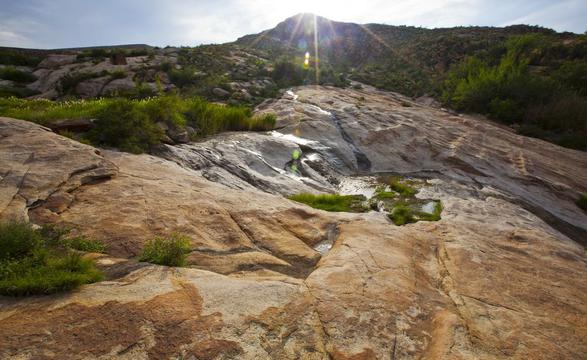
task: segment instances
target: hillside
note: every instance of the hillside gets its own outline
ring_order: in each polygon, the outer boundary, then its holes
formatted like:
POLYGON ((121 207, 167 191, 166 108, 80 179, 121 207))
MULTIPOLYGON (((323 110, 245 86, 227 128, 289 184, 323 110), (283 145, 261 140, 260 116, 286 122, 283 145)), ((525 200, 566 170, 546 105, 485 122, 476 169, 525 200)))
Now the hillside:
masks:
POLYGON ((111 97, 143 98, 175 90, 186 96, 201 96, 209 100, 237 105, 254 106, 269 98, 278 96, 280 90, 293 86, 316 83, 341 87, 349 87, 349 79, 413 97, 431 97, 445 106, 459 111, 485 114, 492 119, 508 125, 525 135, 541 138, 567 147, 585 150, 587 146, 587 94, 584 85, 587 81, 587 37, 571 33, 557 33, 549 29, 520 25, 501 28, 481 27, 466 27, 433 29, 375 24, 362 25, 338 22, 310 14, 298 14, 261 33, 242 37, 233 43, 162 49, 141 45, 68 49, 42 51, 4 48, 0 50, 0 61, 4 68, 0 72, 0 96, 37 97, 56 99, 111 97), (309 55, 308 64, 304 65, 306 51, 309 55))

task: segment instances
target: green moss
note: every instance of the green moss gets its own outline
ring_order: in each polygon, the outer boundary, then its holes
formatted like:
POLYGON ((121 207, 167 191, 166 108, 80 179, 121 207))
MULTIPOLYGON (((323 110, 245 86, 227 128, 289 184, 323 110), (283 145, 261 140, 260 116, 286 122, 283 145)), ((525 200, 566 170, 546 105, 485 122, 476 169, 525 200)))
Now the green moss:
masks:
POLYGON ((81 251, 88 252, 95 252, 102 253, 106 251, 106 246, 102 242, 95 240, 86 238, 82 236, 77 236, 72 238, 71 238, 64 241, 64 245, 69 248, 81 251))
POLYGON ((392 209, 387 216, 394 222, 395 225, 404 225, 408 223, 413 223, 417 221, 411 208, 405 204, 401 203, 397 203, 392 209))
POLYGON ((145 245, 141 254, 139 257, 139 261, 143 261, 161 265, 179 267, 185 265, 187 256, 190 250, 190 239, 180 234, 175 234, 168 238, 158 237, 150 241, 145 245))
POLYGON ((440 201, 436 201, 435 204, 434 211, 432 214, 420 211, 414 210, 411 204, 403 202, 398 202, 391 210, 387 216, 397 225, 404 225, 410 223, 414 223, 418 221, 437 221, 441 219, 441 213, 443 208, 440 201))
POLYGON ((390 187, 394 191, 400 195, 404 197, 413 197, 417 193, 416 189, 402 182, 400 178, 395 176, 385 176, 379 178, 379 182, 380 182, 390 187))
POLYGON ((102 274, 96 269, 92 260, 82 258, 80 254, 72 252, 67 248, 62 246, 61 237, 64 232, 53 228, 48 228, 36 230, 26 223, 5 222, 0 224, 0 294, 14 296, 37 294, 48 294, 72 289, 80 285, 95 282, 102 279, 102 274))
POLYGON ((365 197, 361 195, 351 195, 323 194, 317 195, 306 193, 302 193, 287 197, 290 199, 311 206, 311 207, 327 211, 338 212, 364 212, 368 210, 365 204, 365 197))

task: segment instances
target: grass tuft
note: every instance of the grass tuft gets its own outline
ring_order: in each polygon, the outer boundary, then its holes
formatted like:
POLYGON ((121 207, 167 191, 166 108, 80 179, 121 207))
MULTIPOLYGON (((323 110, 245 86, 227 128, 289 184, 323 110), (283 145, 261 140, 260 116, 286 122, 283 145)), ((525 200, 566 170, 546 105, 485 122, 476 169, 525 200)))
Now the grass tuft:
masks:
POLYGON ((185 236, 178 234, 174 234, 169 238, 157 237, 148 242, 144 247, 142 252, 139 257, 139 261, 142 261, 162 265, 178 267, 185 266, 187 255, 190 250, 190 240, 185 236))
POLYGON ((404 183, 400 182, 400 178, 393 176, 380 177, 379 182, 380 182, 388 186, 394 191, 404 197, 410 197, 414 196, 417 192, 417 190, 410 186, 404 183))
POLYGON ((323 194, 317 195, 306 193, 302 193, 287 197, 291 200, 305 204, 317 209, 334 212, 364 212, 369 209, 365 206, 365 197, 361 195, 351 195, 323 194))
POLYGON ((61 238, 66 232, 53 227, 49 227, 38 230, 34 229, 28 223, 8 222, 1 222, 0 227, 0 295, 19 296, 37 294, 48 294, 72 289, 81 285, 102 280, 102 274, 96 269, 92 260, 83 258, 80 254, 73 252, 68 248, 63 246, 61 238))
POLYGON ((176 95, 163 96, 141 99, 106 98, 102 99, 55 102, 47 100, 28 100, 13 98, 0 98, 0 115, 31 121, 44 125, 48 125, 55 120, 66 119, 97 119, 95 128, 80 138, 88 140, 94 145, 115 147, 127 152, 138 153, 149 151, 152 147, 162 142, 164 133, 157 123, 162 122, 175 129, 184 129, 187 125, 197 130, 198 137, 204 137, 227 131, 264 131, 273 129, 276 119, 274 114, 266 114, 255 117, 249 108, 237 106, 226 106, 209 102, 199 98, 183 98, 176 95))

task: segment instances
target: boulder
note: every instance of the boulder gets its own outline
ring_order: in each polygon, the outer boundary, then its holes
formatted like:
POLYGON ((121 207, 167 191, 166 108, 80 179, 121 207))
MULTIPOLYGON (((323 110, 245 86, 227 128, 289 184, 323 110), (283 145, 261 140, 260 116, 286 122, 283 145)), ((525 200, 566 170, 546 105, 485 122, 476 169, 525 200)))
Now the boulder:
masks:
POLYGON ((125 78, 112 80, 104 86, 101 93, 102 95, 111 94, 118 92, 130 91, 134 90, 136 86, 131 76, 125 78))
POLYGON ((226 98, 230 96, 230 92, 227 91, 221 88, 214 88, 212 91, 213 94, 218 97, 222 98, 226 98))
POLYGON ((104 86, 110 81, 110 76, 105 76, 103 77, 93 78, 81 82, 76 85, 75 89, 75 93, 79 96, 83 98, 91 98, 96 97, 100 95, 104 86))
POLYGON ((77 55, 61 54, 50 54, 44 59, 39 63, 38 68, 55 69, 65 65, 73 64, 76 60, 77 55))
POLYGON ((64 130, 73 132, 77 133, 81 132, 85 132, 91 130, 94 126, 95 119, 79 118, 81 119, 65 119, 54 121, 47 125, 51 129, 56 132, 64 131, 64 130))

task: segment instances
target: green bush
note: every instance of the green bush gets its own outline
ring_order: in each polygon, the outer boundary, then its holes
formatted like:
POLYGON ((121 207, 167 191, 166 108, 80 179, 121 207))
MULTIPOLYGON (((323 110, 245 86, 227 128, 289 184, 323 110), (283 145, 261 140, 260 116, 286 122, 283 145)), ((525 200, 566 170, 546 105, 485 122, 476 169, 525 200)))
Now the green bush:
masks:
POLYGON ((365 197, 361 195, 351 195, 323 194, 317 195, 306 193, 302 193, 290 196, 289 195, 288 199, 305 204, 317 209, 334 212, 364 212, 368 210, 367 206, 365 204, 365 197))
POLYGON ((582 209, 586 211, 587 211, 587 193, 584 193, 577 199, 576 204, 582 209))
POLYGON ((510 38, 505 44, 505 53, 494 61, 473 56, 468 58, 450 71, 444 84, 443 101, 458 110, 470 111, 486 114, 495 119, 507 124, 519 124, 524 133, 557 143, 561 145, 581 149, 587 148, 587 94, 584 81, 587 76, 587 64, 583 60, 563 61, 562 65, 551 74, 547 72, 533 71, 532 64, 542 64, 548 56, 548 51, 554 51, 545 37, 532 34, 510 38))
POLYGON ((175 234, 168 238, 156 237, 145 245, 139 257, 139 261, 142 261, 162 265, 178 267, 185 265, 187 256, 190 250, 190 241, 186 236, 175 234))
POLYGON ((109 105, 99 110, 94 128, 89 132, 88 137, 92 143, 102 145, 112 146, 131 153, 141 153, 147 151, 154 145, 159 144, 164 132, 138 107, 131 101, 123 99, 116 99, 109 103, 109 105))
POLYGON ((209 136, 225 131, 263 131, 270 130, 275 126, 276 118, 274 114, 265 114, 257 117, 253 116, 249 107, 227 106, 211 103, 199 98, 181 98, 175 94, 137 100, 115 98, 58 102, 46 100, 25 100, 13 98, 0 99, 0 116, 5 116, 32 121, 45 125, 59 119, 93 118, 97 120, 93 129, 80 140, 90 140, 92 144, 116 147, 124 151, 136 153, 147 151, 154 145, 160 144, 164 132, 156 123, 162 121, 175 128, 183 128, 188 125, 198 129, 198 136, 209 136))
POLYGON ((102 279, 102 275, 95 267, 93 261, 82 258, 80 254, 73 253, 68 248, 63 246, 62 236, 65 232, 53 227, 48 227, 37 230, 33 229, 30 224, 13 222, 0 222, 0 294, 14 296, 37 294, 48 294, 72 289, 80 285, 98 281, 102 279))
POLYGON ((19 66, 26 66, 35 67, 41 62, 42 58, 41 56, 34 55, 21 51, 16 50, 0 49, 0 64, 19 66))
POLYGON ((8 260, 12 259, 25 257, 31 255, 33 251, 43 245, 44 240, 40 233, 25 223, 11 222, 0 222, 0 261, 8 260))
POLYGON ((34 81, 38 78, 31 73, 19 70, 11 66, 7 66, 9 67, 0 68, 0 79, 10 80, 15 82, 24 83, 29 83, 34 81))
POLYGON ((88 239, 82 236, 77 236, 72 238, 64 240, 63 243, 66 247, 80 251, 91 252, 104 253, 107 247, 101 242, 96 240, 88 239))

